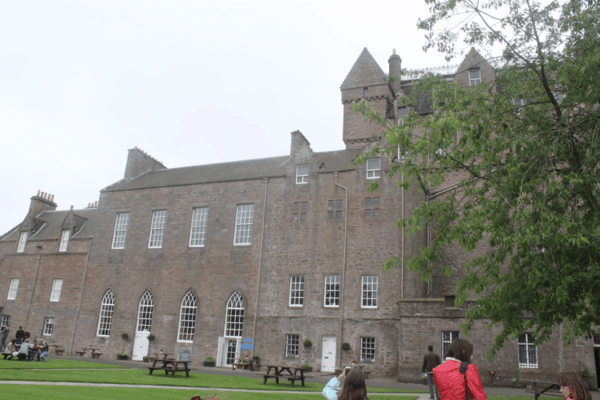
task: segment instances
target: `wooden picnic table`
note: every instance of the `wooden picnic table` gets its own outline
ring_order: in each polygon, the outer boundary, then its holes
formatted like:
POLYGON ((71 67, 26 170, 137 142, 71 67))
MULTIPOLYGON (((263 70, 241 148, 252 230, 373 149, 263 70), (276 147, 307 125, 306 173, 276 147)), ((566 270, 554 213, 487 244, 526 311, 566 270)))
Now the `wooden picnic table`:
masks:
POLYGON ((287 378, 290 382, 293 388, 295 380, 301 380, 303 386, 305 386, 305 379, 310 377, 304 375, 304 368, 300 367, 289 366, 279 365, 266 365, 266 373, 262 375, 264 379, 264 385, 269 378, 275 379, 277 384, 279 384, 279 378, 287 378))
POLYGON ((55 354, 58 355, 62 355, 65 349, 64 348, 62 345, 52 344, 51 343, 50 347, 54 347, 55 354))
POLYGON ((231 364, 233 370, 240 369, 248 369, 251 371, 259 371, 262 365, 261 364, 257 364, 254 360, 246 360, 246 363, 242 362, 243 358, 238 358, 231 364))
POLYGON ((527 389, 526 392, 534 394, 536 400, 543 394, 546 396, 561 397, 565 397, 559 392, 548 392, 554 389, 560 390, 560 386, 558 384, 550 382, 530 381, 523 381, 527 385, 531 385, 533 389, 527 389))
POLYGON ((166 375, 168 375, 170 371, 173 378, 176 372, 185 371, 186 373, 186 377, 189 377, 189 370, 188 361, 181 361, 173 359, 163 358, 157 357, 159 358, 152 358, 153 362, 151 367, 149 367, 149 375, 153 375, 152 374, 154 370, 164 370, 166 375), (160 366, 156 366, 159 362, 163 364, 160 366))
MULTIPOLYGON (((369 379, 369 375, 371 371, 370 371, 366 369, 367 365, 359 364, 355 364, 351 366, 353 366, 358 367, 364 375, 365 379, 369 379)), ((335 371, 335 375, 337 376, 341 374, 343 371, 343 369, 336 369, 335 371)))
POLYGON ((89 348, 91 351, 92 358, 94 358, 98 359, 102 354, 103 353, 98 352, 99 348, 89 347, 89 348))

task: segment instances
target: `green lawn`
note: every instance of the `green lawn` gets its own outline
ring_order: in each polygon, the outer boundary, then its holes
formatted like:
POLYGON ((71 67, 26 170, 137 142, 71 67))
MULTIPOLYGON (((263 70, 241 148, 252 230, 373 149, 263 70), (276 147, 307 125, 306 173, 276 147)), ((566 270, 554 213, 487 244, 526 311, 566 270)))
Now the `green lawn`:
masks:
POLYGON ((11 360, 3 360, 3 357, 0 357, 0 369, 128 369, 129 367, 118 365, 105 364, 82 361, 74 361, 62 359, 49 358, 47 362, 37 361, 17 361, 15 357, 11 360))

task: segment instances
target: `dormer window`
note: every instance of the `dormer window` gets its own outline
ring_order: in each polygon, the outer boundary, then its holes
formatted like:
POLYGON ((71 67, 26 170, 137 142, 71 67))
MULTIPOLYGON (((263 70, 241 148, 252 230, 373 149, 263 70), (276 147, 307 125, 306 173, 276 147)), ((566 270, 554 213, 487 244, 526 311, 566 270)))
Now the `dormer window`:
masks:
POLYGON ((62 233, 60 245, 59 250, 60 252, 64 252, 67 251, 68 243, 70 235, 70 230, 63 230, 62 233))
POLYGON ((367 179, 375 179, 380 178, 381 166, 381 159, 379 158, 374 158, 372 159, 368 159, 367 162, 367 179))
POLYGON ((26 242, 27 238, 27 232, 21 232, 19 240, 17 252, 24 252, 26 242))
POLYGON ((309 171, 309 166, 310 165, 307 164, 303 165, 298 165, 297 167, 296 180, 296 184, 304 184, 308 183, 309 171))
POLYGON ((480 69, 476 68, 478 69, 475 69, 469 70, 469 86, 472 86, 481 83, 481 80, 480 69))

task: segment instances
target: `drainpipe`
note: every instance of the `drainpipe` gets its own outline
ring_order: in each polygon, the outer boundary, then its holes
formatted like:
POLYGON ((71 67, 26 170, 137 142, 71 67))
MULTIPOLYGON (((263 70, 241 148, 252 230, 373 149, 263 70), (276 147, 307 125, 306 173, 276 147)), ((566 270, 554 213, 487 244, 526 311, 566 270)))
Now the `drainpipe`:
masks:
POLYGON ((263 205, 263 220, 262 224, 261 245, 260 253, 259 258, 259 266, 257 282, 257 286, 255 304, 255 316, 253 326, 253 338, 254 338, 251 355, 252 359, 254 356, 254 351, 256 344, 256 325, 258 317, 258 305, 260 290, 261 275, 262 263, 262 257, 264 245, 265 229, 266 207, 267 195, 268 189, 269 179, 268 176, 265 180, 265 191, 263 205))
MULTIPOLYGON (((347 236, 348 209, 348 189, 337 182, 338 176, 338 171, 334 172, 335 181, 335 185, 345 190, 346 195, 345 202, 345 211, 344 234, 343 257, 343 266, 341 279, 340 286, 340 325, 339 332, 340 342, 342 341, 343 323, 343 315, 344 311, 343 307, 344 303, 345 278, 346 262, 347 236)), ((336 352, 338 355, 338 360, 337 365, 341 365, 341 351, 338 352, 336 348, 336 352)))
MULTIPOLYGON (((427 226, 427 247, 429 247, 431 243, 431 224, 430 222, 427 226)), ((428 278, 427 287, 427 291, 425 295, 426 298, 430 293, 431 289, 431 274, 428 278)), ((430 183, 428 183, 428 189, 426 194, 427 198, 427 202, 429 205, 430 201, 431 195, 431 190, 430 183)), ((430 265, 430 261, 427 262, 428 270, 430 265)))
POLYGON ((37 280, 37 276, 39 269, 41 261, 41 255, 38 255, 38 259, 35 273, 32 288, 30 297, 26 313, 26 317, 24 325, 27 330, 27 323, 31 304, 35 289, 36 282, 37 280))
MULTIPOLYGON (((404 254, 405 242, 404 244, 405 236, 405 229, 402 225, 401 232, 401 237, 402 235, 401 242, 401 298, 404 298, 404 271, 405 267, 404 254)), ((401 215, 402 219, 404 219, 404 209, 405 205, 404 200, 404 189, 402 189, 401 198, 401 208, 402 206, 401 215)), ((404 176, 402 173, 402 184, 404 184, 404 176)))
POLYGON ((90 243, 86 259, 86 263, 84 271, 80 293, 80 297, 78 307, 76 312, 75 321, 70 351, 71 355, 73 353, 74 343, 77 328, 78 324, 78 319, 82 302, 83 294, 87 273, 89 262, 90 255, 93 242, 93 236, 89 236, 90 243))

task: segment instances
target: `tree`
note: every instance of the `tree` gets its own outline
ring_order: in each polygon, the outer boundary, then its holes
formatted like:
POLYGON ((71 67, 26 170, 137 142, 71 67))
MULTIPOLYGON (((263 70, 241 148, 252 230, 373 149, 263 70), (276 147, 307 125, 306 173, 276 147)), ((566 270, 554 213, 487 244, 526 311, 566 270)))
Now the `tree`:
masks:
MULTIPOLYGON (((473 295, 478 302, 467 311, 463 328, 468 332, 477 320, 488 320, 490 327, 500 323, 502 328, 488 354, 490 360, 506 340, 532 330, 536 344, 549 340, 553 327, 563 325, 567 344, 600 326, 600 68, 599 4, 594 1, 572 0, 562 3, 554 1, 545 7, 531 0, 427 0, 432 15, 418 22, 418 27, 427 31, 425 49, 436 48, 446 54, 448 61, 460 53, 455 50, 456 36, 461 35, 468 47, 475 46, 480 50, 492 49, 486 60, 497 68, 495 80, 468 87, 431 75, 425 76, 415 82, 411 95, 400 99, 409 109, 429 95, 433 112, 424 117, 410 111, 399 126, 388 126, 385 116, 379 115, 363 101, 355 106, 366 118, 387 126, 385 135, 363 159, 379 154, 402 154, 402 162, 393 164, 389 174, 405 176, 398 185, 406 190, 417 179, 434 190, 443 187, 449 173, 464 172, 464 178, 436 201, 425 202, 399 223, 413 233, 433 223, 436 238, 415 257, 407 261, 407 268, 421 272, 423 280, 428 278, 436 267, 449 276, 453 271, 444 252, 449 246, 456 245, 469 252, 476 248, 488 248, 485 254, 471 259, 457 285, 456 298, 458 305, 473 295), (440 25, 456 26, 455 30, 435 29, 440 25), (490 53, 499 48, 497 57, 490 53)), ((386 261, 384 269, 392 268, 400 259, 386 261)))

